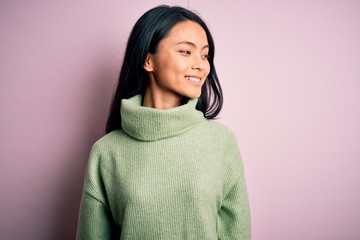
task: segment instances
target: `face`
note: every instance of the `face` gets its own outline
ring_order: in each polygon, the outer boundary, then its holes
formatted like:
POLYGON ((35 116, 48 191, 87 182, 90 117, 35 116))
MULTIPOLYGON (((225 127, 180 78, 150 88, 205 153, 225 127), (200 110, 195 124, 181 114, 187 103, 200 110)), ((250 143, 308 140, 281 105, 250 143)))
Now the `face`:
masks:
POLYGON ((197 23, 193 21, 184 21, 175 25, 169 33, 168 36, 159 42, 158 49, 156 53, 148 55, 145 62, 144 67, 149 73, 150 82, 149 86, 153 96, 179 98, 185 97, 192 98, 198 98, 201 94, 201 88, 205 81, 210 71, 210 65, 208 61, 208 56, 209 48, 206 34, 203 28, 197 23))

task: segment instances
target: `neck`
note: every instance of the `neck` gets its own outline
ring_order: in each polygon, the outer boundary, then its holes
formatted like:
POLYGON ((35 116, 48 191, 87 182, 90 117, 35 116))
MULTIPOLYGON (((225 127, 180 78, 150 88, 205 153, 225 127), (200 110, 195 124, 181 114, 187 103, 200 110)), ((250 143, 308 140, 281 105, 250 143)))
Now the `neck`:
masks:
POLYGON ((154 141, 178 135, 190 130, 192 128, 199 123, 205 120, 203 113, 200 111, 196 110, 196 105, 199 99, 190 99, 185 103, 183 105, 165 110, 161 110, 142 106, 143 96, 139 94, 129 99, 122 99, 121 104, 121 124, 123 131, 134 138, 143 141, 154 141))
POLYGON ((181 105, 183 97, 179 95, 172 93, 164 93, 159 91, 155 91, 152 87, 150 83, 145 92, 143 102, 143 106, 157 109, 162 110, 173 108, 181 105))

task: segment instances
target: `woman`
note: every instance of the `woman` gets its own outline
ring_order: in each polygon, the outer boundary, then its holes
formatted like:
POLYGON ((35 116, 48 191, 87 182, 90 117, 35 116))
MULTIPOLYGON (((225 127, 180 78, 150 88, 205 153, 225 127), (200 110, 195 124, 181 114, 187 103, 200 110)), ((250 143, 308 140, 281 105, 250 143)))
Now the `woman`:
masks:
POLYGON ((250 217, 243 168, 235 137, 229 129, 222 125, 210 120, 217 116, 222 106, 222 93, 213 62, 214 56, 214 46, 213 39, 205 23, 195 13, 180 7, 159 6, 148 11, 138 20, 130 34, 116 92, 111 107, 106 129, 107 134, 95 143, 91 152, 86 173, 80 211, 77 239, 164 239, 168 240, 201 239, 250 239, 250 217))

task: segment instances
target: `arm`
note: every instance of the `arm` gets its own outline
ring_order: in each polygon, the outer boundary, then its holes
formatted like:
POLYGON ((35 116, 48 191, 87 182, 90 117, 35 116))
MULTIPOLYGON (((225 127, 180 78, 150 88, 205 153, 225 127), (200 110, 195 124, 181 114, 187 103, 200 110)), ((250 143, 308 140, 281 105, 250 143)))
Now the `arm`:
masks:
POLYGON ((225 162, 224 175, 223 198, 218 214, 218 238, 221 240, 251 240, 251 225, 250 212, 243 163, 236 139, 235 134, 231 133, 226 137, 227 141, 225 146, 224 157, 225 162))
POLYGON ((116 232, 117 228, 114 222, 108 202, 101 172, 101 158, 102 149, 98 149, 95 143, 91 151, 85 175, 84 184, 84 190, 82 196, 78 221, 77 238, 79 240, 94 240, 103 239, 101 240, 113 239, 121 231, 116 232))
POLYGON ((112 230, 111 213, 109 209, 100 201, 89 194, 84 192, 82 197, 79 216, 78 222, 77 237, 78 240, 104 239, 104 240, 108 239, 112 239, 112 230))
POLYGON ((218 235, 219 239, 224 240, 250 240, 251 238, 250 213, 247 193, 245 179, 243 173, 236 182, 235 184, 226 195, 224 199, 221 207, 218 213, 218 235))

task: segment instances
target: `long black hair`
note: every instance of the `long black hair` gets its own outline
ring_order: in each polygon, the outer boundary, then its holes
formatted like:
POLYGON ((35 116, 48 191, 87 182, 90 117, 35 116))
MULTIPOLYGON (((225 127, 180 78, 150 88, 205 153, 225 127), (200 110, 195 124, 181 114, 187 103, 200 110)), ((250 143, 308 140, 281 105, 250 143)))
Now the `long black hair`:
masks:
POLYGON ((134 26, 129 37, 119 77, 117 88, 112 101, 106 127, 106 134, 121 127, 121 116, 120 112, 121 100, 130 98, 138 94, 144 94, 149 81, 148 74, 144 68, 145 59, 148 53, 156 53, 160 41, 165 38, 177 23, 185 21, 193 21, 199 24, 203 28, 206 33, 209 47, 209 56, 208 60, 210 65, 210 71, 201 92, 196 108, 201 111, 207 119, 213 119, 218 115, 222 107, 223 101, 223 96, 220 84, 216 72, 214 64, 214 58, 215 48, 212 36, 208 28, 203 20, 198 15, 193 12, 181 7, 173 7, 162 5, 150 10, 141 16, 134 26))

